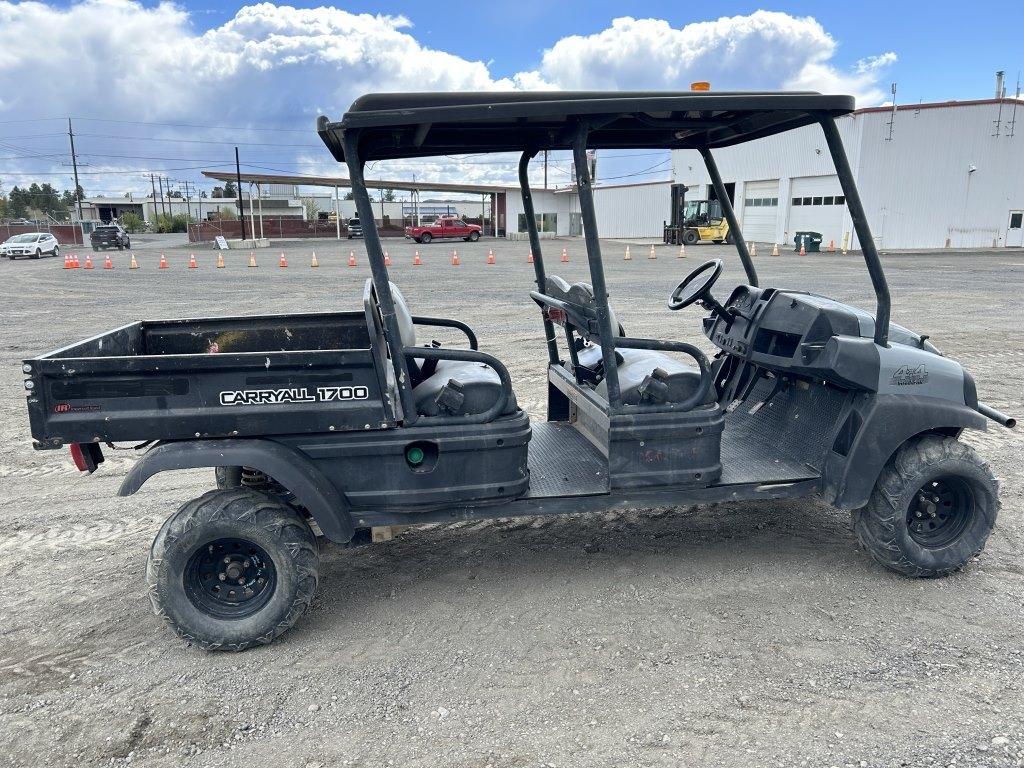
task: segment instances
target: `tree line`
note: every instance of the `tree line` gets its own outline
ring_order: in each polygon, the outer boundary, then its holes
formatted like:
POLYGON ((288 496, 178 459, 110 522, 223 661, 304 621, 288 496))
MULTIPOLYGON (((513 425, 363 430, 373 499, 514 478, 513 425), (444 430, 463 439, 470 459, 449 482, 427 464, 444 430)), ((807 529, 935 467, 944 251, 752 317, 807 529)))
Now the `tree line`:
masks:
POLYGON ((0 219, 29 218, 39 216, 49 216, 58 220, 66 219, 77 201, 85 199, 84 189, 79 185, 75 191, 67 190, 58 190, 49 183, 33 183, 27 187, 13 186, 8 193, 4 193, 2 184, 0 184, 0 219))

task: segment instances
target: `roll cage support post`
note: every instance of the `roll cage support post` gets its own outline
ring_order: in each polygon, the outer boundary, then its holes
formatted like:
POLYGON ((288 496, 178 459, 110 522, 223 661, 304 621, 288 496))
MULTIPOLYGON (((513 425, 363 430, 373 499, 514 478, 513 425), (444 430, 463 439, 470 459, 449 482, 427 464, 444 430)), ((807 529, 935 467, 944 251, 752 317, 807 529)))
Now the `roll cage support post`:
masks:
POLYGON ((717 196, 722 208, 723 214, 729 225, 729 232, 732 234, 735 246, 750 285, 756 287, 758 286, 758 278, 734 211, 732 204, 720 175, 717 165, 708 147, 700 147, 699 151, 703 159, 717 196))
POLYGON ((883 268, 878 255, 842 140, 833 117, 827 114, 818 116, 846 201, 876 296, 876 314, 874 334, 874 343, 887 348, 889 331, 891 300, 883 268))
POLYGON ((607 291, 598 232, 596 211, 593 198, 592 185, 586 154, 587 141, 590 125, 585 121, 580 121, 573 143, 573 154, 576 171, 581 215, 595 301, 609 411, 613 414, 621 405, 620 387, 615 355, 613 330, 611 325, 607 291))
MULTIPOLYGON (((546 290, 546 277, 539 236, 528 175, 528 168, 530 160, 537 154, 537 150, 526 150, 521 156, 518 169, 523 205, 534 263, 537 290, 542 293, 546 290)), ((560 361, 553 323, 542 310, 543 324, 549 359, 549 364, 558 364, 560 361)))
POLYGON ((387 268, 384 263, 381 244, 371 203, 365 183, 363 172, 364 161, 359 154, 359 135, 356 131, 346 130, 343 139, 345 160, 348 167, 353 194, 362 229, 386 338, 392 352, 391 356, 402 413, 394 416, 403 419, 406 426, 413 423, 419 418, 411 394, 411 382, 397 321, 387 268))

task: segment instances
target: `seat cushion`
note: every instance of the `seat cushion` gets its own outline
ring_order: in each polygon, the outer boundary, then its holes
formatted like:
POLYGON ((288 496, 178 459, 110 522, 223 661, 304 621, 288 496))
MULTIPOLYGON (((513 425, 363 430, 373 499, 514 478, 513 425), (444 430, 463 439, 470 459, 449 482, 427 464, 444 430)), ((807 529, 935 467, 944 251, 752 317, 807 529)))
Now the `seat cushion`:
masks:
MULTIPOLYGON (((481 363, 465 361, 439 360, 435 373, 414 387, 413 396, 417 413, 424 416, 447 415, 472 415, 484 413, 494 405, 501 393, 501 381, 496 371, 481 363), (442 395, 443 391, 450 381, 456 382, 458 386, 450 386, 448 392, 442 395), (438 402, 438 396, 442 396, 442 403, 438 402)), ((502 415, 514 413, 518 408, 514 393, 510 394, 502 415)))
MULTIPOLYGON (((590 344, 583 347, 577 351, 577 359, 580 365, 596 373, 603 361, 602 354, 602 347, 598 344, 590 344)), ((640 350, 625 348, 620 348, 615 350, 618 367, 622 365, 636 359, 644 354, 645 350, 640 350)))
MULTIPOLYGON (((617 367, 622 403, 629 405, 683 402, 698 390, 701 380, 699 369, 657 351, 649 350, 633 350, 621 349, 622 353, 633 353, 617 367), (651 376, 664 387, 656 386, 644 391, 643 383, 651 376), (659 368, 662 373, 654 374, 659 368)), ((607 383, 603 379, 594 390, 607 400, 607 383)), ((715 401, 715 391, 712 386, 701 404, 709 404, 715 401)))

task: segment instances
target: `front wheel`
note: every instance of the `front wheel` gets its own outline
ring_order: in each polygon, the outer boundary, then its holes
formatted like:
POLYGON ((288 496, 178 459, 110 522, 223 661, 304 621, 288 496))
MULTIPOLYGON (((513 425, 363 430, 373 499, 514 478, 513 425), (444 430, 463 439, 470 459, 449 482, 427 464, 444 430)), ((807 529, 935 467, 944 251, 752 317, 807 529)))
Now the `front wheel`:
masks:
POLYGON ((475 231, 474 231, 469 234, 468 239, 469 242, 477 242, 480 238, 480 233, 475 231))
POLYGON ((888 462, 879 477, 867 505, 853 513, 854 527, 859 539, 875 560, 891 570, 913 577, 940 577, 960 569, 982 550, 995 523, 999 508, 998 483, 988 466, 974 450, 951 437, 927 435, 905 443, 888 462))
POLYGON ((256 644, 267 644, 290 628, 311 602, 317 586, 319 561, 316 539, 308 523, 293 508, 246 488, 215 489, 188 503, 166 521, 154 541, 145 573, 151 601, 156 615, 166 620, 180 637, 207 650, 244 650, 256 644))
POLYGON ((684 230, 683 236, 683 240, 684 244, 689 245, 694 245, 698 243, 700 238, 698 232, 692 229, 684 230))
POLYGON ((420 244, 429 244, 432 239, 432 235, 428 232, 422 234, 419 239, 420 244))
POLYGON ((53 256, 55 257, 59 257, 59 246, 55 246, 53 250, 53 256))

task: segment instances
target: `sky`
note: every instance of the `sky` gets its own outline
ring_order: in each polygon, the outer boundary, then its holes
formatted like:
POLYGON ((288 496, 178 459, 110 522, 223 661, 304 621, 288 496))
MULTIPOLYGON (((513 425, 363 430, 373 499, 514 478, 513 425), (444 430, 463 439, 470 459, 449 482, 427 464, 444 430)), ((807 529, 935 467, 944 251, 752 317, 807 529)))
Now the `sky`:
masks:
MULTIPOLYGON (((238 144, 244 170, 316 175, 346 175, 330 157, 312 128, 319 113, 338 119, 353 99, 365 92, 415 90, 651 89, 686 90, 693 80, 709 80, 715 90, 807 89, 856 95, 858 107, 887 103, 891 82, 898 82, 897 103, 992 97, 995 69, 1005 69, 1011 96, 1024 61, 1024 10, 1010 2, 781 2, 769 6, 741 3, 519 1, 480 3, 351 2, 329 7, 313 3, 239 5, 210 0, 171 3, 98 0, 47 3, 0 1, 0 190, 36 181, 71 188, 66 118, 73 120, 81 183, 89 195, 149 192, 151 173, 212 189, 201 168, 233 169, 234 146, 238 144)), ((449 157, 378 164, 368 169, 368 177, 497 183, 514 181, 515 158, 449 157)), ((668 153, 606 152, 598 160, 598 182, 650 181, 669 178, 668 153)), ((569 182, 569 160, 553 157, 550 176, 553 185, 569 182)))

